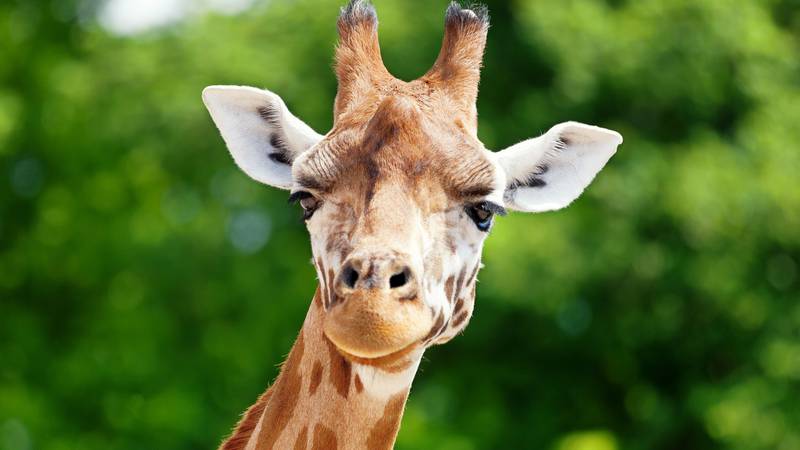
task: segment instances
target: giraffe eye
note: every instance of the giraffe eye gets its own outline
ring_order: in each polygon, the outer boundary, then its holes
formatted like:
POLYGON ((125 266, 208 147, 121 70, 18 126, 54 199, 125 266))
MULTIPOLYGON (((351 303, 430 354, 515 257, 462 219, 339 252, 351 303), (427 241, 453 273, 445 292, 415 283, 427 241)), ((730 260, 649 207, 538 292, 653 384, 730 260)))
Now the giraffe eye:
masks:
POLYGON ((294 203, 299 202, 303 210, 303 215, 302 217, 304 221, 310 219, 316 210, 320 207, 322 202, 312 194, 306 191, 298 191, 290 195, 289 200, 290 203, 294 203))
POLYGON ((479 203, 467 204, 465 207, 465 212, 473 221, 479 230, 484 232, 488 231, 491 227, 495 213, 501 216, 507 215, 505 208, 495 203, 488 201, 479 202, 479 203))
POLYGON ((484 231, 488 231, 491 226, 494 213, 488 209, 485 202, 466 206, 465 210, 467 214, 473 221, 479 230, 484 231))

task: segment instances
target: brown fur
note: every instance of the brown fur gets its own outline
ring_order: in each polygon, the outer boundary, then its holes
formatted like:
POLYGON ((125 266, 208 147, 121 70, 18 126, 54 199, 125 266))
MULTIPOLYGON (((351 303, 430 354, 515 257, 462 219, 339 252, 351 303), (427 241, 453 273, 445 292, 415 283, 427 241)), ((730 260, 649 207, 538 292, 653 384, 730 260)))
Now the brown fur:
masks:
POLYGON ((440 311, 438 315, 436 320, 430 330, 429 334, 425 336, 422 340, 424 342, 428 341, 433 338, 437 336, 440 331, 444 328, 445 324, 444 314, 440 311))
POLYGON ((456 287, 455 291, 454 298, 458 298, 460 297, 460 293, 463 288, 463 284, 466 273, 466 268, 462 268, 462 269, 456 282, 456 287))
POLYGON ((274 387, 276 393, 269 399, 262 420, 262 426, 258 440, 257 450, 270 450, 274 448, 275 443, 285 429, 292 415, 297 404, 302 383, 302 377, 299 369, 304 350, 303 335, 302 329, 287 360, 284 365, 290 370, 282 371, 274 387))
POLYGON ((337 437, 333 430, 321 424, 317 424, 314 428, 314 434, 312 450, 336 450, 338 447, 337 437))
POLYGON ((453 327, 457 327, 461 325, 469 316, 469 312, 467 311, 462 311, 453 321, 452 323, 453 327))
POLYGON ((294 446, 294 450, 306 450, 308 441, 308 427, 304 426, 300 432, 298 436, 294 446))
POLYGON ((333 288, 335 281, 335 277, 334 273, 332 269, 328 269, 327 274, 326 280, 327 286, 327 295, 328 299, 327 303, 327 307, 331 307, 337 303, 337 298, 334 292, 334 288, 333 288))
POLYGON ((445 288, 445 294, 448 300, 451 301, 453 300, 453 292, 455 277, 451 276, 446 280, 444 290, 445 288))
POLYGON ((393 396, 387 403, 382 416, 371 430, 367 442, 367 449, 374 450, 391 449, 398 431, 402 414, 407 396, 407 393, 403 393, 393 396))
POLYGON ((339 35, 339 41, 336 51, 336 63, 335 67, 339 87, 336 98, 334 109, 337 116, 347 109, 353 99, 362 95, 365 89, 374 86, 392 78, 384 67, 379 47, 377 31, 378 24, 377 17, 372 6, 364 2, 355 1, 350 3, 342 12, 337 23, 339 35))
POLYGON ((351 373, 351 363, 341 355, 334 345, 328 339, 324 339, 328 347, 329 355, 330 382, 334 385, 338 394, 345 398, 348 398, 351 373))
POLYGON ((464 305, 464 300, 463 298, 459 298, 456 303, 453 310, 453 315, 457 315, 462 309, 464 305))
MULTIPOLYGON (((422 79, 444 91, 448 97, 454 99, 463 108, 471 110, 465 115, 468 129, 474 130, 477 126, 477 116, 474 111, 474 107, 477 95, 481 64, 489 26, 487 13, 485 9, 480 9, 471 14, 452 4, 448 9, 445 21, 445 33, 439 55, 433 67, 422 79)), ((458 126, 463 127, 464 123, 458 116, 455 120, 458 126)))
POLYGON ((359 375, 355 375, 354 380, 354 386, 357 393, 361 393, 363 390, 363 385, 359 375))
POLYGON ((314 367, 312 371, 310 380, 309 389, 309 395, 313 396, 322 380, 323 373, 323 369, 322 365, 319 361, 315 361, 314 367))

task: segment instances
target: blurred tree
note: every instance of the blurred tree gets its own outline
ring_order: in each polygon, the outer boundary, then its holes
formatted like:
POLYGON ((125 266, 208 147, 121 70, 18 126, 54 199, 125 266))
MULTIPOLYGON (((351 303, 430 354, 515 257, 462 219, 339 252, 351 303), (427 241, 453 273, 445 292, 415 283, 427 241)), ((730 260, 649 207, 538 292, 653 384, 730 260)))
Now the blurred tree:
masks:
MULTIPOLYGON (((493 17, 480 98, 481 136, 488 148, 501 148, 570 118, 621 130, 627 141, 582 199, 563 212, 501 218, 487 244, 476 313, 464 336, 430 353, 415 384, 398 443, 400 449, 552 448, 559 450, 652 449, 800 449, 800 301, 797 263, 800 259, 800 126, 800 4, 794 0, 640 0, 487 1, 493 17)), ((285 194, 256 185, 235 169, 199 99, 200 89, 209 84, 251 84, 279 91, 295 113, 321 132, 329 128, 336 83, 330 68, 339 0, 144 2, 126 11, 125 0, 11 0, 0 3, 0 449, 69 449, 212 448, 271 379, 300 326, 315 286, 307 240, 298 212, 285 205, 285 194), (174 5, 163 25, 150 29, 113 28, 155 5, 174 5)), ((445 2, 377 0, 386 65, 401 78, 413 79, 428 69, 438 50, 445 2)))

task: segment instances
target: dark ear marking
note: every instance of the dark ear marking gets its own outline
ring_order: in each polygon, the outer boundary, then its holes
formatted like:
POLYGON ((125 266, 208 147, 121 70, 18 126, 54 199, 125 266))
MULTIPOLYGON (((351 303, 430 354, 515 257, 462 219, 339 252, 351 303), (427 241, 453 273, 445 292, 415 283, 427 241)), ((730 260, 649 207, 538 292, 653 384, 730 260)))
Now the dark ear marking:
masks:
POLYGON ((554 148, 559 151, 563 150, 571 145, 571 142, 569 138, 563 136, 559 136, 554 143, 554 148))
MULTIPOLYGON (((533 171, 524 178, 512 180, 509 184, 506 190, 505 196, 508 197, 512 191, 520 187, 537 188, 541 188, 547 185, 547 183, 542 176, 549 171, 549 166, 547 163, 543 163, 536 166, 533 171)), ((571 139, 560 134, 552 143, 552 148, 549 152, 549 157, 552 157, 556 153, 563 151, 569 147, 572 143, 571 139)))
POLYGON ((282 136, 277 133, 272 133, 270 136, 270 144, 277 150, 281 153, 288 153, 288 147, 285 141, 282 136))
MULTIPOLYGON (((269 154, 268 157, 274 162, 282 164, 291 165, 292 161, 291 155, 287 144, 285 138, 277 131, 270 134, 269 139, 269 143, 276 151, 269 154)), ((268 106, 259 106, 257 109, 259 116, 270 125, 280 130, 281 124, 279 111, 270 105, 268 106)))
POLYGON ((509 185, 508 189, 513 190, 521 187, 540 188, 546 186, 546 181, 541 178, 534 176, 530 176, 522 180, 516 180, 509 185))
POLYGON ((280 113, 275 108, 271 106, 259 106, 257 109, 259 116, 272 126, 279 127, 281 126, 280 119, 280 113))
POLYGON ((547 185, 547 183, 541 176, 548 172, 549 168, 548 164, 541 164, 536 166, 535 170, 525 178, 520 180, 513 180, 507 188, 507 192, 521 187, 540 188, 547 185))
POLYGON ((276 153, 270 153, 268 156, 271 160, 277 163, 289 165, 291 165, 291 161, 288 158, 284 153, 274 152, 276 153))
POLYGON ((275 162, 288 165, 291 165, 292 161, 288 147, 285 142, 283 138, 276 133, 272 133, 270 136, 270 145, 277 151, 269 154, 268 157, 275 162))

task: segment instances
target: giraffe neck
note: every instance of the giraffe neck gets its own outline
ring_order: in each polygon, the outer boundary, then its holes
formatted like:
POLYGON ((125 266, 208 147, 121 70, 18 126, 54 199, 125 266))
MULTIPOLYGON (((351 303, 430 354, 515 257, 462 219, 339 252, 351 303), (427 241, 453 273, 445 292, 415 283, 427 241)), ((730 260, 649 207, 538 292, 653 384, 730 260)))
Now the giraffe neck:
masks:
POLYGON ((420 350, 378 367, 345 359, 322 333, 322 304, 318 288, 297 339, 275 382, 246 413, 229 439, 222 444, 219 450, 324 449, 391 449, 394 444, 409 391, 422 354, 420 350))

